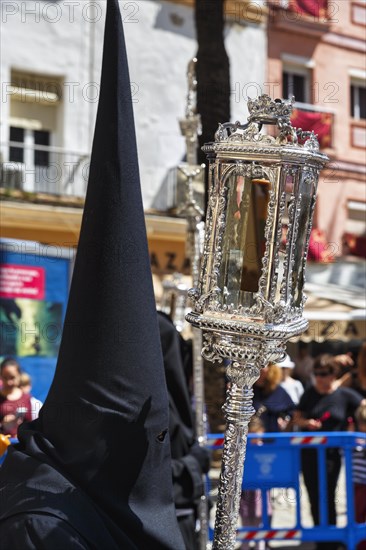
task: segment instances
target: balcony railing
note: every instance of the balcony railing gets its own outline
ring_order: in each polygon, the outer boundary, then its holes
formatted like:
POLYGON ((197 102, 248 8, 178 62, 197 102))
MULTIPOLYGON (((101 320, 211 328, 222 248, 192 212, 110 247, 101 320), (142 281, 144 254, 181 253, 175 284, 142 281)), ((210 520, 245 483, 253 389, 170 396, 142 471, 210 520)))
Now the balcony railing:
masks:
POLYGON ((332 10, 328 8, 328 2, 325 0, 308 0, 305 2, 298 0, 269 0, 268 4, 269 10, 269 24, 275 28, 280 30, 287 31, 296 28, 296 32, 303 34, 316 36, 320 38, 324 33, 328 31, 331 21, 332 10))
POLYGON ((33 193, 44 193, 62 196, 70 196, 81 197, 85 196, 89 170, 89 155, 81 153, 67 151, 61 148, 36 145, 30 145, 19 142, 7 142, 1 144, 0 163, 0 187, 10 190, 15 190, 33 193))

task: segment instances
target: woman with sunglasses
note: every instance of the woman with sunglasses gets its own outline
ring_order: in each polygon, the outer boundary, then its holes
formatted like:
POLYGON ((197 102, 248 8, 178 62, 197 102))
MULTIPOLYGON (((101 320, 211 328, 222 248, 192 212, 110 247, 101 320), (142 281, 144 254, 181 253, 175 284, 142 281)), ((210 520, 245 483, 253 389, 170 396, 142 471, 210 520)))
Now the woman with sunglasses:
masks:
MULTIPOLYGON (((321 431, 325 432, 336 431, 343 431, 347 429, 348 419, 353 416, 356 410, 362 401, 362 396, 353 390, 337 385, 338 366, 334 358, 329 354, 323 354, 316 358, 314 364, 314 385, 306 390, 301 398, 294 415, 294 423, 303 431, 321 431)), ((314 525, 319 525, 319 491, 317 457, 316 449, 311 449, 302 450, 302 469, 305 483, 308 493, 314 525)), ((335 492, 341 466, 341 456, 338 448, 328 448, 326 454, 327 488, 328 522, 331 526, 336 524, 335 492)), ((316 550, 335 550, 339 548, 339 543, 323 542, 317 544, 316 550)))

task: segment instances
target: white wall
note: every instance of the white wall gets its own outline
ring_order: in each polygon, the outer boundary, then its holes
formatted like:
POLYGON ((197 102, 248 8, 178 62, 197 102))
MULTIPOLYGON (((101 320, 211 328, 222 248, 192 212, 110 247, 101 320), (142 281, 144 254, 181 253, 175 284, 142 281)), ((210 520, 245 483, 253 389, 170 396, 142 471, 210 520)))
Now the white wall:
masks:
MULTIPOLYGON (((74 1, 45 2, 4 0, 1 4, 2 50, 0 73, 3 84, 1 106, 2 111, 1 142, 8 140, 7 122, 10 98, 6 93, 11 68, 63 78, 63 96, 57 144, 67 149, 85 153, 90 149, 97 104, 95 100, 98 91, 93 82, 99 83, 106 1, 74 1)), ((146 208, 151 207, 160 189, 169 169, 181 161, 185 153, 184 139, 180 134, 178 119, 184 116, 187 89, 186 70, 189 59, 195 55, 197 47, 195 38, 193 9, 170 2, 157 0, 138 0, 120 3, 126 38, 132 86, 144 203, 146 208)), ((265 30, 256 25, 246 26, 233 23, 226 27, 226 42, 231 65, 232 95, 232 120, 246 121, 245 95, 248 81, 263 84, 265 80, 266 48, 265 30)))

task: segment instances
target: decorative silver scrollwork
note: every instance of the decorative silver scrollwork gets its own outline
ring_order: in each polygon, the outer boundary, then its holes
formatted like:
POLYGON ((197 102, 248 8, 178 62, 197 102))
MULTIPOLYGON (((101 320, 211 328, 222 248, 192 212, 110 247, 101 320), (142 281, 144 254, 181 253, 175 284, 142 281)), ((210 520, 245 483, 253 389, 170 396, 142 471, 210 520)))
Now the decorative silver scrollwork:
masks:
POLYGON ((223 360, 221 356, 216 353, 213 346, 213 342, 214 336, 210 333, 203 333, 204 338, 203 343, 202 352, 202 356, 208 361, 221 363, 223 360))
POLYGON ((252 404, 253 394, 252 386, 259 377, 261 368, 255 363, 249 364, 234 362, 227 370, 229 381, 229 387, 225 404, 223 408, 227 423, 219 488, 220 492, 217 507, 215 526, 215 549, 226 550, 234 547, 236 538, 236 529, 238 521, 240 496, 243 471, 246 449, 246 439, 249 422, 255 411, 252 404))
POLYGON ((277 205, 276 194, 273 188, 269 193, 269 201, 267 211, 267 215, 265 229, 265 238, 266 246, 264 255, 262 259, 262 273, 259 282, 258 287, 258 291, 259 295, 265 297, 267 292, 268 277, 268 273, 270 257, 270 249, 272 241, 273 223, 275 211, 277 205))

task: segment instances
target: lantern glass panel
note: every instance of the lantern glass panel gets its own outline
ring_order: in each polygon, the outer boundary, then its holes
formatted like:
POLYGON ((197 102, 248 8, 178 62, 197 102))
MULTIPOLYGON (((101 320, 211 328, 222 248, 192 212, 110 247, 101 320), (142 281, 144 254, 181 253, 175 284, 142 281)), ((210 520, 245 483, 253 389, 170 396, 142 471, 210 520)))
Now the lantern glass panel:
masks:
POLYGON ((227 179, 225 183, 227 196, 226 213, 222 243, 222 257, 219 270, 218 284, 221 291, 220 299, 221 305, 236 309, 240 306, 249 307, 254 304, 254 295, 258 290, 258 285, 262 270, 262 260, 265 250, 265 228, 271 183, 266 179, 258 179, 241 175, 234 171, 227 179))
POLYGON ((292 271, 292 289, 291 293, 293 297, 294 305, 297 307, 301 305, 305 280, 304 276, 305 272, 305 263, 304 259, 306 250, 307 232, 312 209, 315 198, 315 179, 307 177, 309 176, 303 173, 300 180, 299 185, 298 200, 301 206, 298 211, 295 222, 295 233, 296 245, 294 249, 293 265, 298 267, 292 271))

